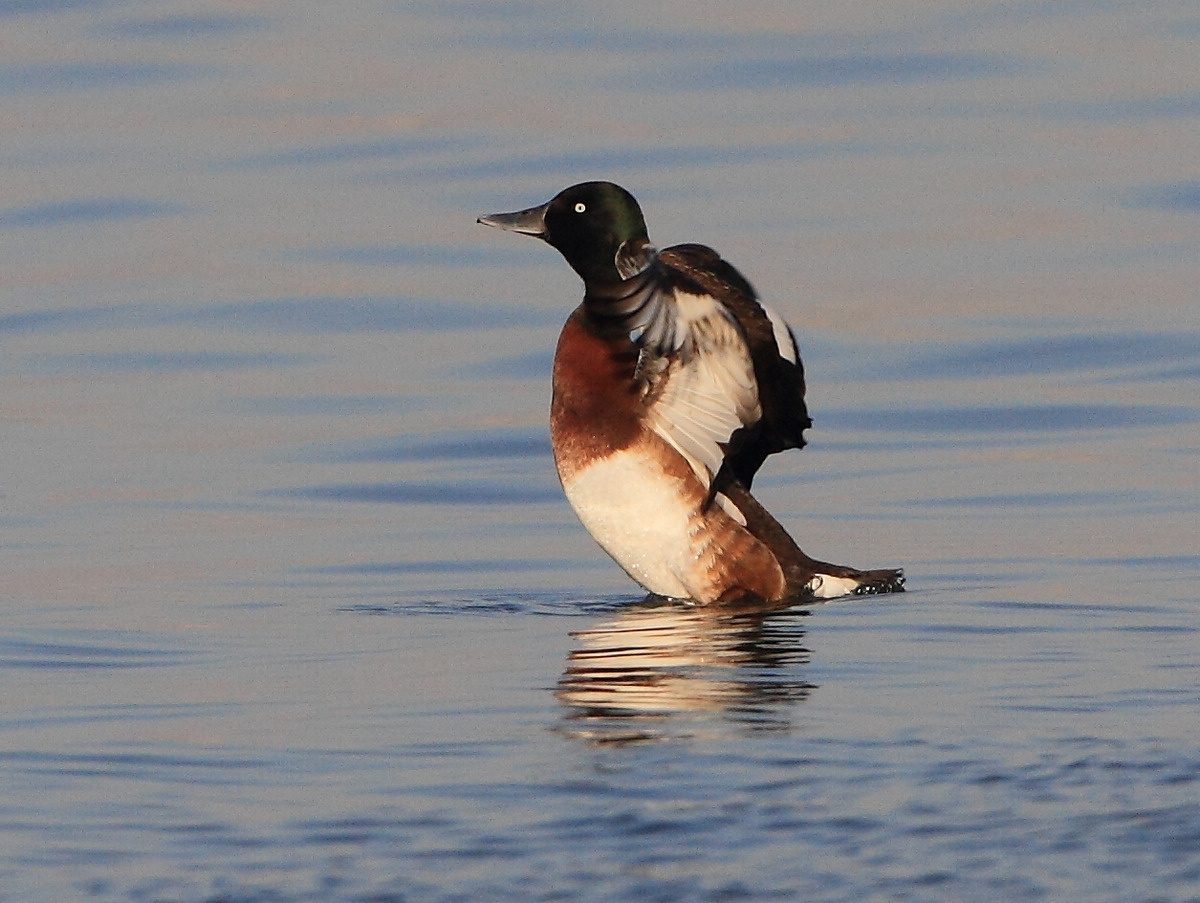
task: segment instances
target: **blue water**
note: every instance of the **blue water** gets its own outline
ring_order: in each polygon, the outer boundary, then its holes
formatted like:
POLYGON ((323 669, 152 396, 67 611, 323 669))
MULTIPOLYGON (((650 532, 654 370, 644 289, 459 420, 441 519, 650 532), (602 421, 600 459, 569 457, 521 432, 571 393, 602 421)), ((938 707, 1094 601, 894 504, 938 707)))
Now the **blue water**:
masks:
POLYGON ((1189 3, 898 5, 419 3, 216 7, 115 2, 0 2, 0 279, 0 901, 235 901, 692 900, 1200 901, 1200 403, 1198 15, 1189 3), (576 278, 550 248, 475 225, 478 214, 529 206, 582 178, 614 178, 641 198, 655 242, 703 241, 720 249, 796 327, 809 376, 810 446, 768 462, 755 490, 811 554, 859 566, 905 566, 909 592, 758 615, 649 604, 578 526, 555 480, 545 424, 554 338, 580 293, 576 278))

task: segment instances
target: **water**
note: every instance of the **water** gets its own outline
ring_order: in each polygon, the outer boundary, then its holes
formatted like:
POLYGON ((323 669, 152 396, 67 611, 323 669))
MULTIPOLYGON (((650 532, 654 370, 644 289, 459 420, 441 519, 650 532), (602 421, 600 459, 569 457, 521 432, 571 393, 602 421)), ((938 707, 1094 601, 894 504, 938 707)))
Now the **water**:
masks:
POLYGON ((1200 662, 1197 443, 1200 85, 1193 4, 546 4, 530 3, 202 4, 35 2, 0 3, 0 275, 0 677, 0 901, 771 900, 1200 900, 1200 662), (770 461, 755 488, 812 554, 862 566, 905 566, 910 592, 754 617, 648 605, 575 523, 552 474, 545 424, 552 343, 580 288, 551 249, 474 225, 477 214, 528 206, 585 177, 620 180, 642 200, 656 242, 707 241, 733 260, 797 328, 810 377, 811 447, 770 461))

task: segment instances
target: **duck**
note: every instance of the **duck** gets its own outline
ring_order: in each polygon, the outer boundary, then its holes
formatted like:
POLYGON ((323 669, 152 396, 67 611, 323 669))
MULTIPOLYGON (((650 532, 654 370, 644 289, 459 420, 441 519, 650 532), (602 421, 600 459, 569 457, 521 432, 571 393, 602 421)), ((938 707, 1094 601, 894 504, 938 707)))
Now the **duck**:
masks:
POLYGON ((746 278, 709 246, 685 243, 659 250, 650 242, 641 206, 629 191, 609 181, 588 181, 568 187, 543 204, 515 212, 480 216, 477 223, 543 240, 558 251, 583 282, 584 296, 561 330, 553 362, 550 437, 555 465, 566 499, 590 535, 629 576, 652 595, 707 605, 769 605, 903 591, 905 578, 900 568, 862 570, 812 559, 750 492, 755 476, 768 456, 804 446, 812 423, 805 401, 805 373, 794 332, 782 317, 762 302, 746 278))

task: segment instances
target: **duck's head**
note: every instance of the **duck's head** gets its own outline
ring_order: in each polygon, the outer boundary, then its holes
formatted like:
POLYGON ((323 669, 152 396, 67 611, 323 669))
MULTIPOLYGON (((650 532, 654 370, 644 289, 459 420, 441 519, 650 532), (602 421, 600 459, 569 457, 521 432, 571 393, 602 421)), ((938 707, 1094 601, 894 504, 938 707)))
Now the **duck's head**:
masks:
POLYGON ((557 249, 587 284, 607 284, 622 281, 645 270, 656 254, 649 242, 642 212, 635 198, 620 186, 607 182, 585 182, 565 189, 545 204, 517 212, 483 216, 478 219, 479 223, 541 238, 557 249))

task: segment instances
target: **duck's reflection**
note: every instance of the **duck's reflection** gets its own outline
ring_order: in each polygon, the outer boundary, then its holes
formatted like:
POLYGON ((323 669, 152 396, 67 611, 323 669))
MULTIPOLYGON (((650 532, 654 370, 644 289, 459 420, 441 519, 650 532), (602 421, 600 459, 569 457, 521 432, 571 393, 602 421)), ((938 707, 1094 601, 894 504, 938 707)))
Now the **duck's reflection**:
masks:
POLYGON ((791 705, 806 698, 815 687, 800 676, 809 657, 800 623, 806 612, 730 612, 688 606, 654 597, 621 610, 606 622, 573 634, 579 645, 571 654, 555 695, 570 708, 561 727, 570 735, 597 742, 627 742, 695 733, 711 714, 757 730, 787 728, 791 705))

